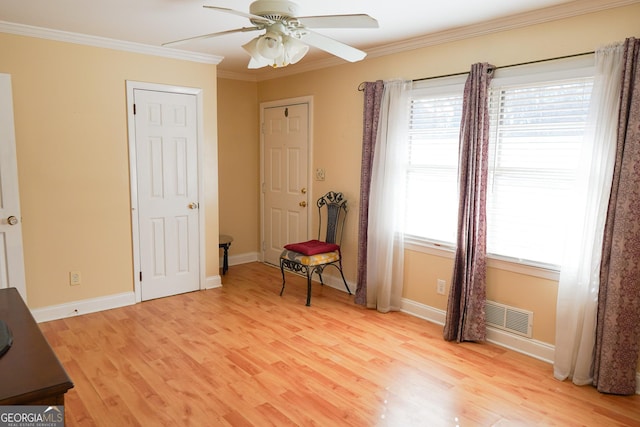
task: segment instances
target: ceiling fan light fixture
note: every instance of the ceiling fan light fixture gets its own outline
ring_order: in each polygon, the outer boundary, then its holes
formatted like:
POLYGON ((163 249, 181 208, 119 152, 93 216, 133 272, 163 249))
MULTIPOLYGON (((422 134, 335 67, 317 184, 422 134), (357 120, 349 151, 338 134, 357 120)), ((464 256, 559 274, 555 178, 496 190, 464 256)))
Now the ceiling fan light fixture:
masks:
POLYGON ((294 37, 286 36, 283 43, 284 49, 284 53, 283 53, 285 65, 294 64, 301 60, 305 56, 309 49, 309 46, 301 42, 294 37))
POLYGON ((255 37, 257 38, 254 38, 250 41, 242 46, 243 49, 252 57, 259 55, 257 48, 257 42, 259 37, 255 37))
POLYGON ((256 37, 241 47, 252 57, 248 65, 248 69, 255 69, 267 66, 271 66, 275 68, 286 67, 287 65, 294 64, 301 60, 309 50, 309 46, 301 42, 294 37, 284 35, 280 44, 282 48, 281 54, 274 58, 265 57, 262 53, 259 48, 261 41, 265 35, 256 37))
POLYGON ((272 31, 268 31, 263 35, 258 38, 256 45, 257 51, 262 57, 270 59, 275 59, 283 54, 284 48, 281 35, 272 31))
POLYGON ((247 68, 251 69, 255 69, 264 67, 272 64, 273 61, 263 57, 258 51, 257 44, 260 37, 256 37, 241 47, 252 57, 247 68))

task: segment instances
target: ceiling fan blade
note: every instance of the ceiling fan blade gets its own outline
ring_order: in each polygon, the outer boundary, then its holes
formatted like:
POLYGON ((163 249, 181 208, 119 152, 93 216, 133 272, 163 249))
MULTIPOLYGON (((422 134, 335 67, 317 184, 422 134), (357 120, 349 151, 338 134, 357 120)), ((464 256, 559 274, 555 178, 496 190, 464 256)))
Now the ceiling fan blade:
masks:
POLYGON ((333 39, 306 29, 307 33, 301 39, 302 42, 332 54, 350 62, 356 62, 362 60, 366 56, 366 52, 360 50, 333 39))
POLYGON ((378 28, 379 26, 377 20, 365 14, 353 14, 349 15, 330 15, 316 16, 298 17, 299 22, 308 28, 378 28))
POLYGON ((248 18, 254 23, 274 24, 273 20, 260 16, 227 8, 213 6, 205 5, 202 7, 216 10, 221 12, 228 13, 248 18))
POLYGON ((169 42, 161 44, 164 46, 173 46, 196 40, 206 39, 234 33, 243 32, 248 32, 252 31, 261 30, 261 28, 257 27, 245 27, 241 28, 219 32, 207 34, 169 42))

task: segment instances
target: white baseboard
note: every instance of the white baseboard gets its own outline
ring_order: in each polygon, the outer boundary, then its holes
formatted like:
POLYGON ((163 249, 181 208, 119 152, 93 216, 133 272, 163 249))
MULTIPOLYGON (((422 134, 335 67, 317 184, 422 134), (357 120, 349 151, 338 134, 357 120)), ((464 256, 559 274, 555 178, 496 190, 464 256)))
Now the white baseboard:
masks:
POLYGON ((217 276, 211 276, 206 278, 205 281, 205 289, 210 289, 222 287, 222 280, 220 275, 215 275, 217 276))
MULTIPOLYGON (((252 262, 256 262, 259 261, 259 254, 256 252, 249 252, 249 253, 230 255, 228 256, 228 260, 229 266, 244 264, 252 262)), ((221 269, 223 265, 223 257, 219 257, 219 265, 221 269)))
MULTIPOLYGON (((487 327, 487 341, 495 344, 527 355, 549 363, 553 363, 553 357, 555 349, 553 345, 536 340, 523 337, 493 328, 487 327)), ((408 299, 403 299, 401 305, 401 311, 432 322, 440 325, 444 325, 446 317, 446 312, 408 299)))
MULTIPOLYGON (((229 255, 228 262, 229 260, 229 266, 237 265, 259 261, 259 256, 258 252, 251 252, 249 253, 240 254, 234 255, 229 255)), ((221 267, 224 259, 220 258, 220 265, 221 267)))
POLYGON ((442 326, 445 324, 446 312, 442 310, 416 302, 415 301, 403 298, 401 302, 401 311, 406 313, 423 319, 442 326))
POLYGON ((553 365, 555 346, 547 343, 513 334, 502 330, 490 327, 487 327, 487 341, 524 354, 548 363, 553 365))
POLYGON ((85 314, 116 308, 136 304, 134 291, 123 293, 71 302, 67 303, 39 308, 31 310, 32 314, 37 323, 70 317, 85 314))
MULTIPOLYGON (((326 274, 322 276, 325 285, 346 293, 347 293, 344 282, 343 282, 341 277, 326 274)), ((352 294, 354 294, 356 289, 354 284, 348 282, 347 280, 347 284, 352 294)), ((316 283, 320 284, 319 280, 315 274, 313 280, 315 284, 316 283)), ((335 270, 338 274, 337 270, 335 270)))

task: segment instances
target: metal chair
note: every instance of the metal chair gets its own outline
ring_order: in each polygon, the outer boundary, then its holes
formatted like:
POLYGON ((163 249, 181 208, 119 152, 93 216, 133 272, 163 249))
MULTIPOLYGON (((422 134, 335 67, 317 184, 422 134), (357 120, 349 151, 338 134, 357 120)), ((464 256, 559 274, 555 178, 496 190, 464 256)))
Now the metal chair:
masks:
POLYGON ((285 277, 285 267, 293 272, 304 273, 307 279, 307 295, 306 306, 310 306, 312 279, 313 273, 317 273, 321 284, 324 285, 322 275, 324 268, 331 265, 338 269, 347 290, 350 295, 352 294, 348 286, 342 270, 340 246, 347 212, 347 201, 343 197, 342 193, 330 191, 318 199, 317 204, 319 215, 318 239, 285 245, 280 257, 280 264, 283 280, 280 296, 283 294, 286 282, 285 277), (326 232, 324 241, 320 240, 323 228, 326 232), (326 219, 323 224, 323 209, 326 219))

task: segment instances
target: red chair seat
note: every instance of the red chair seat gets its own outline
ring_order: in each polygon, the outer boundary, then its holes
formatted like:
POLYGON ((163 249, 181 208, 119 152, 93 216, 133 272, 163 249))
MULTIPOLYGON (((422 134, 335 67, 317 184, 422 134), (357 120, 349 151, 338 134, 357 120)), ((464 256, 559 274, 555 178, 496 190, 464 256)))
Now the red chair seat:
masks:
POLYGON ((340 249, 339 245, 332 243, 328 243, 317 240, 309 240, 309 241, 285 245, 284 248, 290 251, 297 252, 309 256, 324 253, 336 251, 340 249))

